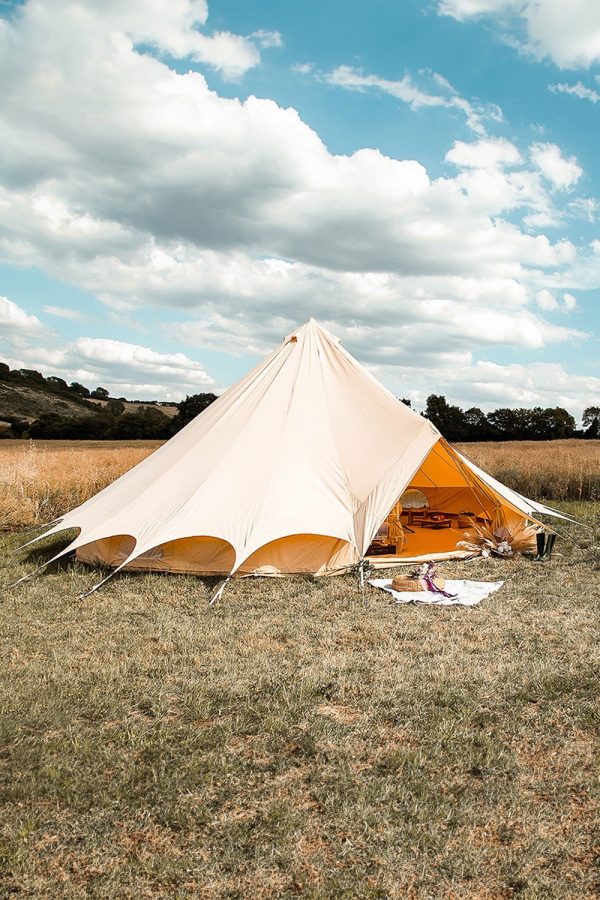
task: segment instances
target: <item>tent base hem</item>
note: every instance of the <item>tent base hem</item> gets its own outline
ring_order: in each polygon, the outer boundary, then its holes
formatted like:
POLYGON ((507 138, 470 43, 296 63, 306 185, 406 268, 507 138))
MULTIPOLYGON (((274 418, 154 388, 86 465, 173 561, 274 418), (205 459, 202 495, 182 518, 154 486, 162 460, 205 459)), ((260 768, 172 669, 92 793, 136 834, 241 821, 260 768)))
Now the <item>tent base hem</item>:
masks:
POLYGON ((434 553, 428 553, 409 557, 405 556, 367 556, 366 559, 374 569, 382 569, 432 561, 441 561, 455 559, 460 559, 464 560, 477 557, 480 554, 474 552, 463 550, 434 553))
MULTIPOLYGON (((105 568, 113 572, 117 570, 124 572, 144 574, 150 573, 161 574, 190 575, 202 578, 218 577, 223 578, 227 577, 236 578, 273 578, 302 577, 319 578, 347 574, 355 570, 356 565, 350 565, 340 568, 324 569, 316 572, 308 571, 261 570, 251 571, 237 571, 233 573, 229 570, 204 570, 200 571, 187 568, 163 567, 143 565, 136 565, 134 560, 121 568, 117 565, 103 564, 105 568)), ((78 556, 78 561, 90 568, 97 568, 97 563, 90 560, 85 560, 78 556)))

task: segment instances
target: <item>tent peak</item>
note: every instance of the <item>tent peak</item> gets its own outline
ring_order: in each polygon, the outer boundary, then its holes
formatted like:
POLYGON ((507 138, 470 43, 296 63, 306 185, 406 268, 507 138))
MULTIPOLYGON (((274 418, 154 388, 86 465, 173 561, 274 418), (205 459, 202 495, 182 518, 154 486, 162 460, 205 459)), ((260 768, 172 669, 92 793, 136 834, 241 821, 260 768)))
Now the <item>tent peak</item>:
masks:
POLYGON ((289 334, 284 339, 284 343, 295 342, 301 338, 307 333, 315 333, 325 337, 329 340, 339 344, 341 340, 330 332, 314 317, 310 317, 305 323, 289 334))

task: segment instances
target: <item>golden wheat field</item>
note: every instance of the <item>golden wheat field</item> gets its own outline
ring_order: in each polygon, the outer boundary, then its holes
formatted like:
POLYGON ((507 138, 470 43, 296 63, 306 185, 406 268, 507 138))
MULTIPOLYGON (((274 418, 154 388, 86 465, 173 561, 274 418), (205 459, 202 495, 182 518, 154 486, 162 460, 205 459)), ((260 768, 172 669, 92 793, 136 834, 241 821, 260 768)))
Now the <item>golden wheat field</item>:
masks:
MULTIPOLYGON (((28 441, 5 441, 0 444, 0 529, 4 530, 46 523, 86 500, 139 462, 160 446, 158 441, 112 442, 28 441)), ((600 500, 600 441, 564 440, 549 442, 473 443, 458 445, 472 460, 498 479, 520 492, 535 499, 556 500, 600 500)))
POLYGON ((540 442, 535 441, 468 443, 457 445, 461 451, 483 469, 518 492, 533 499, 546 500, 600 500, 600 441, 569 439, 540 442))
POLYGON ((4 530, 46 523, 88 499, 149 455, 161 442, 123 442, 15 441, 0 443, 0 529, 4 530))

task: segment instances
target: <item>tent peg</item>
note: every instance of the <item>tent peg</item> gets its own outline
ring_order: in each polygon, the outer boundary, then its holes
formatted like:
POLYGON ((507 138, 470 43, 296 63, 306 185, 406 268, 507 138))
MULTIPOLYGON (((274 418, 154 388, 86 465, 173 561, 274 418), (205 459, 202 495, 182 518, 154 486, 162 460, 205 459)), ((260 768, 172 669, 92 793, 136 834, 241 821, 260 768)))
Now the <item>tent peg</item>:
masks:
POLYGON ((221 584, 215 593, 212 597, 208 604, 209 608, 215 605, 221 598, 227 583, 232 579, 230 574, 221 584))
POLYGON ((357 572, 360 592, 362 597, 363 605, 367 607, 366 586, 366 580, 371 573, 372 567, 369 561, 363 556, 357 566, 357 572))

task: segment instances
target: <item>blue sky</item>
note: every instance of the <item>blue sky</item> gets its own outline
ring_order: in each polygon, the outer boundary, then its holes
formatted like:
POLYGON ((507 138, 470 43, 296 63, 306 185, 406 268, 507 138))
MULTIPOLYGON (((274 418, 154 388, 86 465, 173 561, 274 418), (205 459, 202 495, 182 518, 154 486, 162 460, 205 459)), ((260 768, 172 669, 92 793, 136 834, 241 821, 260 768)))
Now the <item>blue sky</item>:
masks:
POLYGON ((433 0, 317 3, 112 0, 105 3, 38 0, 37 4, 0 3, 0 124, 0 358, 132 397, 174 399, 199 390, 223 390, 306 318, 316 316, 391 389, 422 407, 429 392, 442 393, 464 406, 565 405, 574 412, 600 400, 598 333, 600 286, 600 162, 596 148, 600 107, 600 6, 592 0, 433 0))

